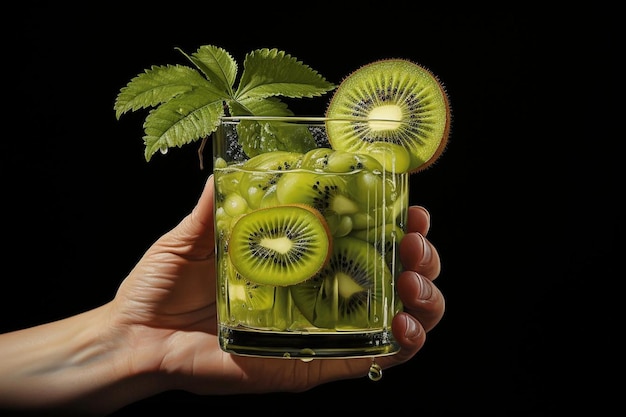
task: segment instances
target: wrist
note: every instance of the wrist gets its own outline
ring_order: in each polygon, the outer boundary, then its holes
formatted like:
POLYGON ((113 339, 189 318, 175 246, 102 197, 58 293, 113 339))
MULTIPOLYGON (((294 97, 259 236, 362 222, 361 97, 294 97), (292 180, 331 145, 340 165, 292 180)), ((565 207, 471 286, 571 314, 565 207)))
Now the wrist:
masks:
POLYGON ((0 364, 0 409, 63 409, 95 413, 108 413, 127 404, 150 395, 159 391, 158 380, 148 366, 141 368, 134 366, 137 362, 132 360, 136 354, 128 342, 129 336, 110 322, 110 303, 96 309, 62 320, 6 334, 0 336, 0 349, 4 356, 0 364))

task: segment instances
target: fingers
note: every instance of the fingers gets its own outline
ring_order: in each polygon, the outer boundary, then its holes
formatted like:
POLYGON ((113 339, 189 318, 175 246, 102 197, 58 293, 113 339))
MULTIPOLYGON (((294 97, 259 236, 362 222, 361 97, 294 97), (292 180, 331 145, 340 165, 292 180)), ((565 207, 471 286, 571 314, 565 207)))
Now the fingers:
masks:
POLYGON ((397 354, 393 355, 388 358, 390 364, 383 364, 386 366, 393 366, 404 363, 410 359, 422 348, 426 341, 426 331, 418 320, 410 314, 406 312, 400 312, 394 316, 392 323, 392 331, 394 337, 401 347, 397 354))
POLYGON ((425 236, 426 236, 430 227, 430 214, 424 207, 420 206, 410 206, 408 210, 407 232, 417 232, 425 236))
POLYGON ((440 257, 435 247, 425 238, 430 226, 430 215, 423 207, 413 206, 409 210, 409 215, 407 231, 400 244, 400 258, 405 270, 398 278, 397 285, 398 293, 404 305, 404 309, 418 320, 426 331, 430 330, 441 320, 445 307, 444 297, 432 281, 439 276, 441 269, 440 257))
POLYGON ((445 300, 442 294, 432 281, 419 274, 414 271, 404 271, 399 277, 397 283, 398 292, 404 307, 404 311, 417 319, 426 332, 432 330, 439 322, 443 316, 445 309, 445 300))
POLYGON ((430 230, 430 214, 423 206, 410 206, 408 211, 407 230, 407 234, 400 245, 400 258, 405 269, 413 270, 422 274, 433 280, 440 274, 440 257, 435 247, 425 238, 430 230))
POLYGON ((433 282, 413 271, 404 271, 399 277, 397 282, 398 292, 404 307, 404 311, 400 312, 393 318, 392 329, 394 337, 401 347, 397 354, 390 357, 389 366, 393 366, 408 361, 425 345, 427 332, 433 329, 442 319, 445 309, 445 299, 433 282))
POLYGON ((435 279, 439 276, 441 269, 441 264, 439 254, 436 248, 426 239, 422 233, 415 231, 413 232, 408 232, 403 238, 400 243, 399 251, 400 259, 405 269, 417 272, 431 280, 435 279))
POLYGON ((445 300, 442 294, 432 281, 440 275, 441 265, 439 255, 435 247, 425 238, 430 228, 430 216, 427 210, 419 206, 411 206, 409 210, 407 226, 407 233, 403 238, 400 244, 400 258, 405 270, 397 279, 397 290, 404 307, 404 311, 397 314, 393 320, 392 327, 394 336, 402 348, 397 355, 392 356, 393 363, 401 363, 408 360, 420 350, 426 341, 426 333, 434 328, 442 318, 445 310, 445 300))

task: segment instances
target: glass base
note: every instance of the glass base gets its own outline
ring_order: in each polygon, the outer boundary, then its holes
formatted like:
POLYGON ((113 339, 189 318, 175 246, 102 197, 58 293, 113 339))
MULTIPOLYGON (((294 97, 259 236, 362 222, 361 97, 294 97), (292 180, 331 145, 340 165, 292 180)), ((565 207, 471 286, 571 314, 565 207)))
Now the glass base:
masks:
POLYGON ((400 347, 393 337, 390 330, 343 332, 282 332, 253 330, 246 328, 233 328, 226 326, 220 326, 219 333, 219 341, 221 349, 230 353, 249 356, 291 358, 306 359, 372 357, 390 355, 397 353, 400 347))

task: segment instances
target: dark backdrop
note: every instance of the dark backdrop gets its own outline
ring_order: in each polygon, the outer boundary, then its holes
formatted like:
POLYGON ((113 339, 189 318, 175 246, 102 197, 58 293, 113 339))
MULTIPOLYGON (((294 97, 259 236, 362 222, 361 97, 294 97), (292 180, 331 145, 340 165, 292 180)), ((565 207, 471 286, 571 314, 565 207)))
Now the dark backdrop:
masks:
MULTIPOLYGON (((617 390, 604 382, 616 368, 618 316, 621 312, 618 286, 624 275, 614 260, 624 224, 621 203, 623 184, 619 150, 625 135, 614 127, 621 116, 617 58, 621 53, 613 11, 570 11, 549 16, 526 12, 496 13, 438 11, 366 10, 338 16, 320 4, 308 12, 264 6, 264 10, 211 8, 198 9, 182 4, 157 13, 134 14, 112 6, 71 9, 60 6, 31 6, 4 18, 18 23, 4 37, 2 188, 3 215, 2 286, 0 292, 0 331, 9 331, 66 317, 110 301, 123 278, 153 241, 176 224, 193 207, 209 172, 198 169, 196 144, 155 156, 149 164, 143 159, 142 124, 145 112, 131 113, 116 121, 112 105, 118 92, 131 78, 154 64, 189 64, 175 47, 190 53, 206 43, 222 46, 241 62, 246 52, 263 47, 285 49, 335 83, 362 64, 384 57, 406 57, 429 67, 445 83, 453 108, 452 136, 447 151, 432 168, 411 178, 411 203, 424 205, 432 212, 431 240, 438 246, 444 267, 437 283, 447 298, 446 317, 430 334, 423 350, 407 364, 387 371, 381 381, 374 383, 365 378, 328 384, 305 393, 203 397, 181 392, 164 393, 114 413, 120 416, 155 410, 186 415, 205 415, 223 410, 256 409, 325 412, 336 407, 357 411, 400 408, 415 415, 553 415, 566 409, 599 408, 614 400, 617 390)), ((322 115, 326 98, 294 106, 300 114, 322 115)))

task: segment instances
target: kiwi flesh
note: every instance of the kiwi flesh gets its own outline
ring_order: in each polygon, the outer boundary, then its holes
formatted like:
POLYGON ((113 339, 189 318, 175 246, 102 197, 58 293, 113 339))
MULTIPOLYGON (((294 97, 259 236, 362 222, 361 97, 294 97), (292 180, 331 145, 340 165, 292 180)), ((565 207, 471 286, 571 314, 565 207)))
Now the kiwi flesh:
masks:
POLYGON ((253 171, 248 175, 241 175, 238 185, 240 194, 245 197, 249 206, 254 209, 272 205, 277 203, 272 197, 275 190, 275 185, 284 172, 299 167, 303 154, 297 152, 283 151, 276 151, 266 153, 260 154, 246 161, 241 168, 246 171, 253 171))
POLYGON ((347 236, 335 239, 332 254, 326 266, 312 278, 290 288, 294 302, 306 319, 319 328, 344 330, 351 329, 365 329, 377 323, 381 323, 392 303, 392 281, 391 273, 384 260, 383 255, 374 246, 363 240, 347 236))
POLYGON ((319 271, 328 261, 332 246, 328 225, 324 217, 312 207, 300 204, 288 204, 253 210, 237 218, 233 226, 228 244, 229 259, 237 272, 246 280, 258 284, 277 286, 293 285, 308 279, 319 271))
MULTIPOLYGON (((246 279, 237 272, 227 256, 222 258, 220 265, 222 272, 220 285, 221 289, 220 296, 225 301, 218 303, 220 319, 232 326, 248 326, 253 322, 255 327, 271 330, 285 330, 289 325, 289 311, 290 299, 287 287, 279 287, 254 283, 246 279)), ((300 318, 301 323, 306 319, 300 318)))
POLYGON ((250 281, 246 279, 240 274, 230 265, 228 273, 228 287, 231 316, 234 311, 241 310, 245 311, 254 310, 256 311, 270 309, 274 304, 274 295, 275 287, 267 285, 259 284, 250 281))
POLYGON ((300 167, 304 169, 318 171, 325 171, 327 168, 329 155, 334 152, 332 149, 324 147, 320 147, 311 150, 305 153, 302 157, 300 167))
POLYGON ((333 149, 372 155, 388 170, 414 173, 429 167, 444 151, 449 137, 451 113, 448 97, 443 85, 431 71, 405 58, 377 60, 361 67, 346 77, 337 88, 327 107, 326 116, 330 119, 326 123, 328 138, 333 149))
POLYGON ((341 215, 346 214, 353 214, 360 210, 359 206, 348 196, 346 192, 348 188, 346 180, 341 176, 328 173, 303 172, 295 172, 283 177, 278 181, 276 189, 276 195, 279 202, 283 204, 298 203, 306 204, 311 206, 323 214, 333 211, 341 215))

